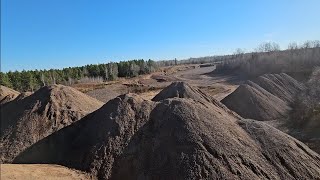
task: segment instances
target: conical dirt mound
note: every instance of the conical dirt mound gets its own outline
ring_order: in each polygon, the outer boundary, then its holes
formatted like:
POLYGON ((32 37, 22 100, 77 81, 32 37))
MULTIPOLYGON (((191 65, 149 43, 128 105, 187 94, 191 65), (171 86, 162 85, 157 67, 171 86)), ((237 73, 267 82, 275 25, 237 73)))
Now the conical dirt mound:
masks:
POLYGON ((258 77, 254 82, 264 89, 286 102, 291 103, 295 100, 295 96, 305 88, 303 85, 288 75, 284 73, 280 73, 282 74, 268 74, 258 77))
POLYGON ((157 94, 152 100, 153 101, 160 101, 168 98, 172 98, 176 97, 181 98, 190 98, 196 100, 200 100, 200 101, 204 100, 211 101, 211 99, 206 96, 202 91, 197 88, 191 86, 187 83, 183 82, 174 82, 157 94))
POLYGON ((8 102, 9 102, 17 97, 20 93, 12 89, 1 85, 0 88, 0 105, 4 104, 8 102))
POLYGON ((240 118, 240 116, 232 111, 231 111, 223 104, 208 94, 205 93, 198 88, 194 87, 189 84, 185 82, 174 82, 165 88, 151 100, 154 101, 159 101, 164 100, 170 98, 187 98, 195 100, 204 103, 208 103, 221 108, 225 111, 234 116, 238 118, 240 118))
POLYGON ((191 98, 174 98, 164 99, 158 102, 144 100, 135 94, 129 94, 120 96, 110 101, 98 110, 88 115, 79 121, 54 133, 26 150, 15 159, 15 163, 56 163, 91 172, 100 179, 315 179, 320 178, 320 157, 302 143, 264 123, 251 120, 243 120, 231 115, 222 108, 204 100, 195 100, 191 98))
POLYGON ((264 121, 269 120, 273 120, 285 117, 290 108, 287 103, 264 89, 251 81, 247 81, 245 84, 241 85, 232 93, 221 101, 224 104, 230 109, 234 111, 244 118, 250 118, 264 121))
POLYGON ((11 162, 15 156, 34 143, 56 131, 78 120, 87 114, 97 109, 102 106, 101 102, 86 95, 70 87, 59 85, 54 85, 41 88, 29 97, 28 94, 23 94, 1 108, 1 144, 0 148, 1 156, 1 162, 11 162))
POLYGON ((168 99, 157 105, 150 115, 150 120, 134 136, 115 166, 112 178, 117 179, 216 179, 313 179, 320 177, 320 161, 319 156, 303 144, 291 137, 261 122, 257 122, 253 120, 237 120, 226 114, 218 108, 209 108, 202 104, 189 99, 168 99))
POLYGON ((95 175, 104 179, 110 177, 115 160, 121 155, 124 148, 126 147, 134 133, 149 120, 149 115, 156 103, 151 101, 147 101, 134 94, 128 94, 126 95, 122 95, 110 101, 106 104, 96 111, 88 115, 81 120, 55 133, 43 140, 33 146, 16 158, 14 162, 23 163, 38 163, 40 162, 58 164, 63 164, 75 168, 92 172, 95 175))

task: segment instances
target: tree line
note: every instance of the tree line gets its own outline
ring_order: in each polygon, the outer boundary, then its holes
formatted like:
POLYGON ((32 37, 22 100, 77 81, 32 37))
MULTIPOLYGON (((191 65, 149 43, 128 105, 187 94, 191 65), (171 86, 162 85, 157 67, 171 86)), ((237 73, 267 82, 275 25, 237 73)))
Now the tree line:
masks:
POLYGON ((314 41, 307 41, 299 45, 296 43, 290 43, 286 50, 281 50, 279 45, 277 43, 269 42, 260 44, 254 51, 246 53, 245 54, 245 50, 237 49, 235 53, 231 55, 225 57, 217 67, 216 72, 228 72, 241 75, 245 75, 252 78, 263 74, 270 73, 277 73, 284 72, 298 77, 307 78, 311 73, 314 67, 320 66, 320 41, 316 40, 314 41))
POLYGON ((115 80, 119 77, 134 77, 143 74, 147 74, 153 72, 157 70, 158 66, 156 62, 150 59, 146 61, 142 59, 137 60, 121 61, 116 63, 112 62, 104 64, 92 64, 84 66, 78 67, 72 67, 61 69, 40 70, 18 71, 10 71, 6 73, 0 72, 0 84, 4 86, 9 87, 22 92, 27 91, 32 91, 36 90, 45 85, 58 84, 70 85, 81 82, 110 81, 115 80))
POLYGON ((53 84, 60 84, 71 85, 77 83, 96 82, 111 81, 121 77, 134 77, 142 74, 146 74, 156 71, 159 67, 185 64, 208 63, 216 62, 220 63, 217 67, 217 71, 227 72, 225 71, 237 72, 251 76, 257 76, 266 73, 293 72, 302 71, 302 72, 311 73, 313 67, 320 66, 320 41, 316 40, 314 41, 307 41, 299 45, 294 42, 289 44, 286 50, 281 51, 280 47, 277 43, 271 42, 262 43, 255 49, 251 52, 247 52, 243 49, 238 48, 233 54, 216 56, 208 56, 196 58, 192 58, 181 60, 164 60, 156 62, 150 59, 146 61, 142 59, 137 60, 114 62, 104 64, 92 65, 94 64, 78 67, 72 67, 61 69, 40 70, 26 71, 17 71, 4 73, 0 71, 0 84, 14 89, 20 91, 33 91, 43 86, 53 84))

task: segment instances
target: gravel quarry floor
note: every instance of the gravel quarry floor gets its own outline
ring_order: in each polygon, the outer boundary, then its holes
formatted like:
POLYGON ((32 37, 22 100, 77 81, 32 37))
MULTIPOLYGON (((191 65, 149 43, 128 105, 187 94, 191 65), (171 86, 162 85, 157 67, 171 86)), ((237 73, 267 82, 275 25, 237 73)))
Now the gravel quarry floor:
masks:
POLYGON ((206 67, 202 67, 196 64, 197 65, 186 65, 182 67, 176 66, 171 67, 167 67, 163 72, 159 72, 130 79, 123 80, 113 84, 106 86, 105 88, 93 90, 86 93, 86 94, 95 98, 103 102, 107 102, 121 94, 131 92, 136 93, 147 99, 152 99, 153 96, 162 89, 166 87, 170 84, 175 81, 181 81, 189 83, 190 85, 198 87, 215 98, 220 101, 225 97, 234 91, 238 86, 238 81, 234 81, 238 78, 234 76, 215 74, 213 73, 216 68, 215 65, 206 67), (141 93, 132 91, 129 87, 125 86, 128 84, 138 84, 146 88, 152 87, 157 90, 147 90, 141 93), (163 81, 158 81, 157 77, 165 80, 163 81))

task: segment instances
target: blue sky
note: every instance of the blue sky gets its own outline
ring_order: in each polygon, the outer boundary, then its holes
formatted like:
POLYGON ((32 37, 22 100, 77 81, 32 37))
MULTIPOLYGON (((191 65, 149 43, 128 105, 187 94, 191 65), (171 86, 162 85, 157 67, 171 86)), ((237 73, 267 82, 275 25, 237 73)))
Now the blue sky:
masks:
POLYGON ((78 0, 1 0, 1 71, 58 68, 133 59, 139 58, 160 60, 165 59, 184 58, 231 53, 237 48, 252 49, 262 42, 269 41, 276 41, 284 48, 291 41, 301 42, 307 40, 320 40, 320 0, 267 0, 263 1, 253 0, 196 0, 78 0))

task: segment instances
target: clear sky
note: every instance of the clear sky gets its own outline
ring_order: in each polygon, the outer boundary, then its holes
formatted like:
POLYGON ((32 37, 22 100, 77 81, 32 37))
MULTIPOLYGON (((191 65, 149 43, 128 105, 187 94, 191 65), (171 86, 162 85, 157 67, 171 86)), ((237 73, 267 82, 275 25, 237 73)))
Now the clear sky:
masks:
POLYGON ((141 58, 158 60, 178 58, 179 59, 193 57, 231 53, 237 48, 252 49, 262 42, 269 41, 276 41, 284 48, 290 41, 320 40, 320 0, 314 0, 197 0, 51 0, 1 0, 1 71, 58 68, 141 58))

